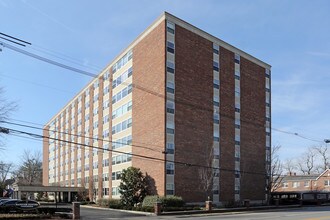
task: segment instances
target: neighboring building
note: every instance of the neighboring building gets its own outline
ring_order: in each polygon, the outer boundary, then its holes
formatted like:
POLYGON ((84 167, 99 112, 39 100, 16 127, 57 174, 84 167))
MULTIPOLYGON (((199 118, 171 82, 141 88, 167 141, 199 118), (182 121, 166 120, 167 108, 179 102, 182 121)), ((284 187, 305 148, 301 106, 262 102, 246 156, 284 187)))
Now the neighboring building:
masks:
POLYGON ((271 141, 270 65, 269 65, 176 17, 165 12, 101 72, 98 77, 91 82, 44 126, 44 135, 51 138, 44 138, 43 185, 85 186, 90 189, 90 195, 95 198, 106 197, 119 198, 118 189, 121 171, 130 166, 139 167, 154 180, 154 194, 182 196, 186 202, 203 202, 209 195, 215 203, 223 202, 242 201, 247 198, 256 203, 266 199, 265 185, 269 177, 265 171, 269 170, 271 141))
POLYGON ((280 183, 279 187, 274 191, 277 192, 296 192, 317 191, 330 191, 330 170, 328 169, 319 175, 314 174, 310 175, 296 175, 295 173, 290 175, 284 176, 280 182, 280 183))

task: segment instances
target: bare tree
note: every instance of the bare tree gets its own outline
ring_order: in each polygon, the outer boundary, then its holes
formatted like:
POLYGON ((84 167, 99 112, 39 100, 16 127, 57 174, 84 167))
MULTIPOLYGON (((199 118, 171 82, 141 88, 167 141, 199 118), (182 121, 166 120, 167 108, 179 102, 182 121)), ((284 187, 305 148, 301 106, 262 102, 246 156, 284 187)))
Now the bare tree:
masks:
POLYGON ((14 166, 13 165, 12 163, 5 163, 2 161, 0 161, 0 187, 1 193, 4 188, 5 190, 6 185, 6 181, 9 177, 9 175, 12 171, 14 166))
POLYGON ((207 161, 207 165, 203 167, 198 168, 198 173, 200 180, 199 189, 203 192, 205 193, 205 199, 208 199, 208 197, 212 198, 210 194, 211 190, 213 186, 213 179, 219 172, 219 170, 210 167, 213 167, 213 163, 214 153, 212 145, 209 149, 210 150, 206 150, 206 154, 204 155, 205 159, 204 161, 207 161))
POLYGON ((297 166, 300 171, 305 175, 309 175, 312 174, 315 168, 315 164, 316 154, 313 148, 309 147, 307 150, 297 162, 297 166))
POLYGON ((38 151, 32 154, 29 150, 25 150, 23 155, 22 158, 22 163, 19 167, 15 172, 15 177, 18 178, 19 183, 29 185, 38 185, 42 183, 42 170, 41 153, 38 151))
POLYGON ((287 173, 291 174, 295 172, 297 168, 297 167, 294 160, 291 157, 290 159, 286 159, 282 165, 284 171, 287 173))
POLYGON ((321 173, 326 170, 329 166, 329 160, 330 162, 329 154, 327 146, 325 146, 319 145, 321 146, 317 146, 313 147, 313 149, 316 153, 317 155, 320 159, 321 164, 318 164, 317 170, 318 168, 319 172, 320 173, 321 173))
POLYGON ((272 192, 276 190, 276 189, 280 187, 280 184, 283 178, 283 170, 282 163, 278 154, 281 147, 280 145, 275 145, 277 146, 273 146, 271 150, 271 168, 270 179, 271 177, 270 184, 270 191, 272 192))
MULTIPOLYGON (((9 118, 9 117, 11 113, 17 109, 17 104, 14 102, 10 102, 6 99, 4 97, 4 90, 1 86, 0 89, 0 128, 2 124, 10 119, 9 118)), ((2 140, 0 139, 0 150, 3 150, 4 148, 4 144, 2 140)), ((2 133, 0 131, 0 138, 1 138, 2 133)))

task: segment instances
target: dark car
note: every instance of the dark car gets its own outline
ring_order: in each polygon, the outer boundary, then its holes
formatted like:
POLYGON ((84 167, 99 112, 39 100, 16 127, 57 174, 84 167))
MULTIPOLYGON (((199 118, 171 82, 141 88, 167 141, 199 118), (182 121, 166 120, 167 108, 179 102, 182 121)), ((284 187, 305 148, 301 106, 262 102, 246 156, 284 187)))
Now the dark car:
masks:
POLYGON ((22 200, 15 199, 12 199, 5 201, 1 203, 0 204, 0 212, 5 213, 11 212, 15 212, 17 211, 16 207, 16 203, 22 201, 22 200))
POLYGON ((21 212, 22 211, 36 211, 37 209, 40 205, 40 203, 36 201, 32 200, 28 200, 26 201, 20 201, 16 202, 16 207, 17 211, 21 212))

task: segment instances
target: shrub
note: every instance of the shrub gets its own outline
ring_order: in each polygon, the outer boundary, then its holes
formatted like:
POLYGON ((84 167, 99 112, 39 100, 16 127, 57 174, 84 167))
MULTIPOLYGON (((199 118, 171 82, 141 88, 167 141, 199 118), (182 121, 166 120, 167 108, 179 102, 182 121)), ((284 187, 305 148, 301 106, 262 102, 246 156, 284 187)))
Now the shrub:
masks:
POLYGON ((110 208, 117 209, 121 209, 122 207, 121 201, 117 199, 109 199, 108 203, 109 201, 109 203, 108 207, 110 208))
POLYGON ((157 201, 158 200, 161 202, 163 207, 182 207, 186 204, 185 203, 182 198, 183 197, 171 196, 164 197, 152 196, 146 196, 144 200, 143 199, 142 207, 154 207, 154 205, 157 201))
POLYGON ((157 202, 158 196, 154 195, 152 196, 146 196, 143 201, 142 206, 143 207, 153 207, 156 202, 157 202))
POLYGON ((173 196, 169 196, 165 197, 162 197, 161 201, 164 207, 182 207, 186 204, 185 203, 182 198, 183 197, 173 196))

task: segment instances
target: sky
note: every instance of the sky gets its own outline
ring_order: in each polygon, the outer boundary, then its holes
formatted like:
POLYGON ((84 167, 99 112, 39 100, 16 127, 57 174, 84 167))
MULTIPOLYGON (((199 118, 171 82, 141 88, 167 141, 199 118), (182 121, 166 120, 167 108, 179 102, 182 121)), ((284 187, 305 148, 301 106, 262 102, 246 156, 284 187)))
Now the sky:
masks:
MULTIPOLYGON (((170 13, 244 51, 272 65, 272 146, 281 144, 280 156, 283 160, 298 156, 311 146, 320 146, 324 139, 330 138, 330 118, 329 114, 330 104, 330 1, 324 0, 309 1, 305 0, 280 1, 276 0, 238 0, 234 1, 212 0, 182 0, 178 1, 162 0, 97 0, 93 1, 85 0, 32 0, 0 0, 0 32, 28 41, 33 44, 26 47, 15 46, 30 52, 81 70, 97 74, 108 64, 142 32, 165 11, 170 13)), ((3 95, 7 100, 16 102, 19 107, 11 116, 11 122, 41 127, 46 123, 80 91, 92 78, 43 62, 4 47, 0 47, 0 86, 7 91, 3 95)), ((5 145, 5 150, 1 151, 1 161, 18 164, 24 151, 42 151, 42 141, 2 134, 1 138, 5 145)), ((40 134, 40 130, 1 123, 0 126, 40 134)))

